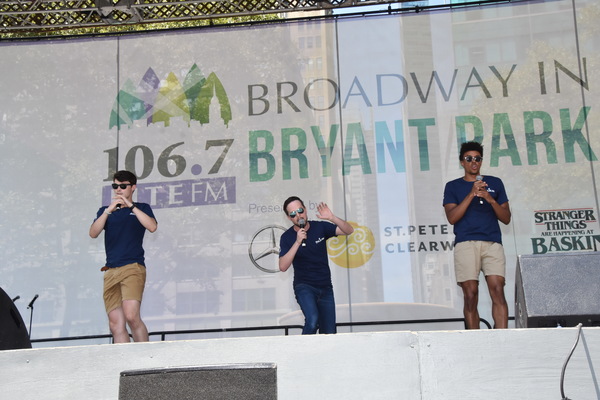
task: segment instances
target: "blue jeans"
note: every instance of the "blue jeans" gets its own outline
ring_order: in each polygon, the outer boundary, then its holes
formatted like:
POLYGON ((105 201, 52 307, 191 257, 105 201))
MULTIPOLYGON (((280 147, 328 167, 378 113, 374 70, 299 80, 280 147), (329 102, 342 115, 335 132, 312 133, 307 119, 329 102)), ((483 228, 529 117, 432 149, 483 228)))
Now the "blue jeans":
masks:
POLYGON ((335 303, 333 291, 332 287, 323 288, 319 288, 306 284, 296 284, 294 290, 296 299, 305 317, 305 323, 303 329, 302 334, 314 334, 318 331, 322 334, 332 334, 336 333, 336 326, 335 303))

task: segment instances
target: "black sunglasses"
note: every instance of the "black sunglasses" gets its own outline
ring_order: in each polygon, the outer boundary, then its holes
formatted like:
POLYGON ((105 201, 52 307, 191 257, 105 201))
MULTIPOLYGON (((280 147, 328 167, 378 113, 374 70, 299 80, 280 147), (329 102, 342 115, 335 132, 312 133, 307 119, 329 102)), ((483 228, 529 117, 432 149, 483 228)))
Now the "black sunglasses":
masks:
POLYGON ((472 156, 468 155, 470 156, 466 156, 465 155, 464 160, 468 162, 474 161, 476 162, 480 162, 482 161, 482 157, 480 156, 472 156))
POLYGON ((125 189, 128 187, 126 186, 131 186, 134 184, 128 183, 123 183, 119 184, 113 183, 112 186, 113 189, 117 189, 119 186, 121 189, 125 189))
POLYGON ((300 208, 296 210, 289 213, 289 215, 292 219, 293 218, 298 214, 300 214, 304 212, 304 209, 302 208, 300 208))

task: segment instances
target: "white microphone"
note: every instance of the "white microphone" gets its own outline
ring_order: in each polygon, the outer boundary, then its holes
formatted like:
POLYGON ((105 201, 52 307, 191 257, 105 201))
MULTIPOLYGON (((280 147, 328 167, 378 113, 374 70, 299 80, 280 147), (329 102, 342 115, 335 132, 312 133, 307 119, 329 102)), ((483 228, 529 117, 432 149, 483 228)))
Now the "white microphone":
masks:
MULTIPOLYGON (((301 217, 298 221, 298 224, 301 229, 304 229, 306 225, 306 221, 302 218, 301 217)), ((301 246, 305 247, 306 246, 305 239, 303 239, 301 245, 301 246)))
MULTIPOLYGON (((476 181, 481 181, 483 180, 483 176, 479 175, 476 176, 476 181)), ((483 201, 483 200, 480 196, 479 199, 480 204, 484 204, 483 201)))

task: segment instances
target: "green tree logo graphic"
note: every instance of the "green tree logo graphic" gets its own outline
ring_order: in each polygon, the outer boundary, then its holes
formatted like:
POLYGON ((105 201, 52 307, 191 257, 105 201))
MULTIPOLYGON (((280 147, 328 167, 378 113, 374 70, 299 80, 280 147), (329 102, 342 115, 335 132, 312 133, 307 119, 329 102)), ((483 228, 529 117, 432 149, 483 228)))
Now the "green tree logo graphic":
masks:
POLYGON ((211 72, 206 78, 195 63, 185 77, 182 84, 174 73, 170 72, 163 83, 151 67, 147 70, 137 87, 131 80, 127 79, 115 100, 110 116, 109 129, 126 125, 131 128, 134 121, 145 120, 147 124, 163 122, 165 127, 169 126, 172 118, 181 118, 190 125, 192 121, 198 121, 201 125, 210 123, 210 108, 215 98, 220 109, 220 118, 227 127, 232 118, 230 103, 225 88, 215 73, 211 72))

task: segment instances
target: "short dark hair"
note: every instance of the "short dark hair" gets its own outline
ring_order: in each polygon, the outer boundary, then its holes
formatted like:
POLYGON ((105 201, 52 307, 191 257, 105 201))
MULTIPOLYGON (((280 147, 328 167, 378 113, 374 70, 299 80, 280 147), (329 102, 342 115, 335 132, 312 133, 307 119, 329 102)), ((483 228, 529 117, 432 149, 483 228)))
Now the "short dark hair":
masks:
POLYGON ((287 216, 287 207, 291 202, 296 201, 300 201, 303 207, 305 208, 305 206, 303 202, 299 197, 295 196, 292 196, 285 200, 285 201, 283 204, 283 211, 287 216))
POLYGON ((116 180, 120 182, 128 182, 132 184, 132 185, 136 185, 137 181, 137 179, 136 175, 129 171, 125 170, 121 170, 116 172, 113 176, 113 181, 116 180))
POLYGON ((460 150, 459 159, 460 160, 462 161, 465 153, 471 151, 478 151, 483 158, 483 147, 479 142, 473 141, 469 141, 471 142, 466 142, 462 143, 460 150))

